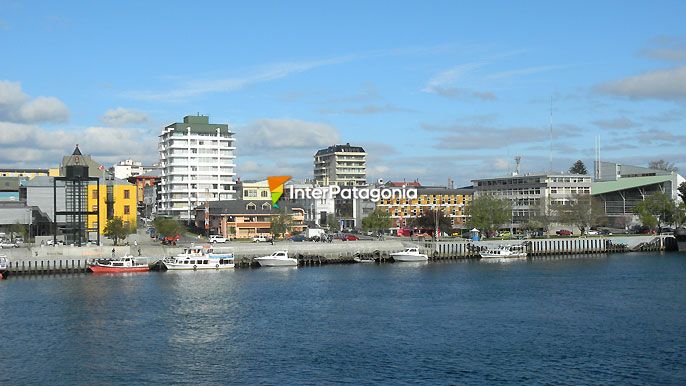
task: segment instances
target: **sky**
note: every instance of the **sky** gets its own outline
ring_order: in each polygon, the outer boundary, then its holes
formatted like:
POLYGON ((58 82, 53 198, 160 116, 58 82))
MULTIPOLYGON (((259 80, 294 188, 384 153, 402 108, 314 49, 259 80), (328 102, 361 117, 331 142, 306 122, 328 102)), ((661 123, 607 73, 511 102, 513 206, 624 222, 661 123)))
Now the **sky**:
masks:
POLYGON ((315 150, 339 143, 362 145, 368 153, 368 180, 417 180, 426 185, 446 185, 450 177, 457 186, 470 185, 472 179, 507 175, 514 169, 514 156, 522 156, 522 173, 552 170, 562 172, 580 158, 591 172, 598 137, 601 160, 646 166, 650 160, 665 159, 686 172, 686 1, 577 1, 571 2, 453 1, 292 1, 288 2, 166 1, 45 2, 0 0, 0 167, 53 167, 79 143, 81 150, 107 166, 129 158, 149 164, 158 161, 157 140, 163 127, 193 114, 209 115, 212 123, 228 123, 236 135, 238 178, 260 179, 270 175, 291 175, 298 179, 312 178, 315 150))

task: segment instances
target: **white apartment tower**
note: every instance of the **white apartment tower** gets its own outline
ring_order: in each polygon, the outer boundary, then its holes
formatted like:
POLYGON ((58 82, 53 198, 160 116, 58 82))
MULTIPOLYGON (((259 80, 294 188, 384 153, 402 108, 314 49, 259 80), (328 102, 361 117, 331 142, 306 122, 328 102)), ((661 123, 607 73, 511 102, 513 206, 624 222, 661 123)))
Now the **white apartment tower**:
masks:
POLYGON ((160 166, 161 171, 160 198, 158 213, 186 220, 192 219, 193 209, 207 201, 230 200, 235 199, 235 139, 227 124, 209 123, 209 116, 197 116, 185 116, 182 123, 174 123, 164 128, 159 138, 160 166))
POLYGON ((316 186, 322 186, 334 185, 343 186, 366 186, 366 153, 362 147, 358 146, 352 146, 348 143, 344 145, 334 145, 324 149, 318 150, 314 157, 314 175, 316 186))

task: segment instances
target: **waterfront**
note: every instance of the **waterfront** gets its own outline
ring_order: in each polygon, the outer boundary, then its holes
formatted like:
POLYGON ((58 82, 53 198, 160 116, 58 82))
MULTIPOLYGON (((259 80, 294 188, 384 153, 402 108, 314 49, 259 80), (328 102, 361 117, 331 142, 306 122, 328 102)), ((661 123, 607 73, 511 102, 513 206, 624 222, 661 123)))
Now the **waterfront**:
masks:
POLYGON ((506 264, 488 264, 478 261, 452 261, 423 264, 335 265, 314 268, 256 269, 214 272, 173 272, 106 276, 98 275, 28 276, 0 282, 0 300, 5 338, 0 346, 0 383, 134 383, 155 382, 273 384, 335 383, 509 384, 556 383, 589 384, 684 384, 686 380, 686 253, 631 253, 623 254, 544 258, 506 264))

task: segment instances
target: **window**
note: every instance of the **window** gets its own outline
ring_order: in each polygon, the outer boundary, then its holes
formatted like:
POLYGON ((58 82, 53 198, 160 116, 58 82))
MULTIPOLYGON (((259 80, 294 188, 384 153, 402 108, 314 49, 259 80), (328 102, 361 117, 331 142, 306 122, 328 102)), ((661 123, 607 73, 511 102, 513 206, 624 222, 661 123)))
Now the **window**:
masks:
POLYGON ((91 195, 92 199, 97 199, 98 197, 98 192, 97 190, 93 190, 91 195))
POLYGON ((130 190, 126 189, 125 191, 124 189, 124 199, 130 199, 130 190))
POLYGON ((129 205, 125 205, 124 208, 124 214, 130 214, 130 207, 129 205))
POLYGON ((268 197, 268 192, 266 191, 262 191, 261 194, 262 197, 268 197))
POLYGON ((249 203, 248 205, 247 203, 246 209, 249 210, 256 210, 256 205, 253 203, 249 203))

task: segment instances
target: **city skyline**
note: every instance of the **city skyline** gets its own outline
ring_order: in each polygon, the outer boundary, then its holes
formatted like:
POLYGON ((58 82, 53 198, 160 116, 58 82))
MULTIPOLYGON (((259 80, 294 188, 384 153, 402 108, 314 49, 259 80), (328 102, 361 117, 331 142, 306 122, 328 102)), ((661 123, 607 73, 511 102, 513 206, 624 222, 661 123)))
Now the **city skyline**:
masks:
POLYGON ((508 174, 514 166, 514 156, 522 155, 522 172, 539 172, 549 168, 549 127, 552 100, 553 170, 567 170, 576 159, 582 159, 591 172, 596 136, 601 138, 601 159, 639 165, 662 158, 686 170, 681 148, 686 142, 686 38, 680 18, 686 6, 676 1, 657 8, 648 3, 515 4, 465 5, 442 2, 412 6, 392 3, 348 4, 270 3, 261 7, 208 2, 191 9, 181 3, 39 4, 19 1, 1 5, 0 47, 9 59, 0 64, 0 165, 4 167, 54 167, 78 142, 84 151, 108 166, 129 157, 149 164, 158 160, 157 140, 164 127, 196 112, 208 116, 213 122, 228 123, 237 137, 237 176, 248 180, 269 175, 293 175, 295 179, 312 178, 312 158, 316 150, 343 143, 362 146, 368 153, 367 179, 417 179, 426 184, 445 184, 450 177, 461 187, 474 178, 508 174))

